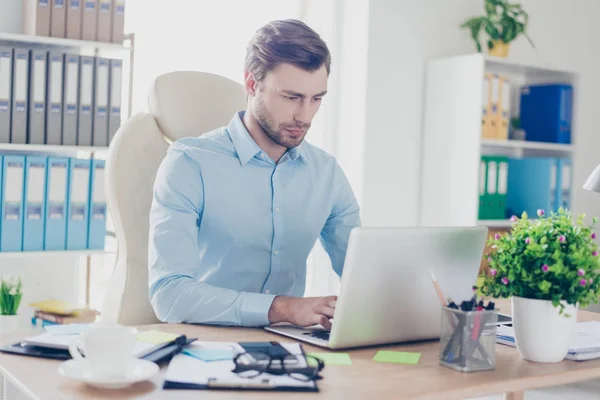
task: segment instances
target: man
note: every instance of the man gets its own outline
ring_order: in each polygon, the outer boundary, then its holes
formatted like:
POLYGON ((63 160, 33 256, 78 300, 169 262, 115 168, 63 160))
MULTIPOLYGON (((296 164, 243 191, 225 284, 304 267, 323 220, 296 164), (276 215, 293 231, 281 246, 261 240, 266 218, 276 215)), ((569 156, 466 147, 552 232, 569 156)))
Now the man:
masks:
POLYGON ((302 298, 305 287, 307 257, 319 237, 331 259, 334 270, 341 276, 350 230, 360 224, 359 208, 347 179, 333 157, 303 140, 326 92, 330 66, 330 56, 327 46, 313 30, 299 20, 273 21, 258 30, 248 46, 244 74, 248 103, 247 110, 235 114, 229 125, 195 138, 184 138, 172 144, 157 173, 150 217, 149 252, 149 296, 156 314, 161 321, 250 326, 263 326, 279 322, 288 322, 301 326, 320 324, 329 330, 334 313, 336 296, 302 298))

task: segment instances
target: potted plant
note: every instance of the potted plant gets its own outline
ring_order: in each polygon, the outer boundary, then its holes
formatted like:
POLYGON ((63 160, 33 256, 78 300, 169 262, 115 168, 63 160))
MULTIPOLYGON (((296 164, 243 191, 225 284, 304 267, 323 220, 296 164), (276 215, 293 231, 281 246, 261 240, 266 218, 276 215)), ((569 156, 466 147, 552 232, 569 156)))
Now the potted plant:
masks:
POLYGON ((479 41, 480 33, 482 29, 488 36, 487 45, 489 54, 498 57, 507 57, 509 50, 509 44, 521 34, 523 34, 534 48, 534 44, 527 34, 526 31, 528 20, 528 15, 522 8, 520 4, 512 4, 505 0, 484 0, 486 16, 473 17, 464 22, 460 27, 469 29, 472 37, 476 45, 478 52, 482 52, 482 47, 479 41))
POLYGON ((584 225, 585 214, 579 216, 575 224, 570 213, 561 208, 547 216, 542 209, 537 211, 538 219, 530 220, 525 212, 520 219, 513 215, 511 231, 505 234, 497 234, 489 239, 490 250, 486 255, 490 268, 477 289, 482 295, 497 298, 511 298, 511 302, 516 345, 523 358, 537 362, 559 362, 566 356, 576 321, 577 310, 597 301, 600 294, 600 285, 598 247, 594 241, 596 234, 593 230, 598 219, 594 218, 592 224, 584 225))
POLYGON ((17 315, 22 296, 22 282, 20 277, 14 277, 10 276, 0 278, 0 332, 6 332, 11 331, 17 328, 19 319, 17 315))

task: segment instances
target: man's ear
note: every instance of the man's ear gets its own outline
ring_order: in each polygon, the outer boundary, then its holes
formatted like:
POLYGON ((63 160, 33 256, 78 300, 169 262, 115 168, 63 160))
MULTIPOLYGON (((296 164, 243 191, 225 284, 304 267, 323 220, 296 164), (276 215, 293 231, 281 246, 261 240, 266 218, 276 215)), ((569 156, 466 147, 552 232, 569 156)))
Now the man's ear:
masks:
POLYGON ((246 93, 250 96, 255 96, 257 83, 255 80, 254 76, 251 72, 245 71, 244 72, 244 85, 246 93))

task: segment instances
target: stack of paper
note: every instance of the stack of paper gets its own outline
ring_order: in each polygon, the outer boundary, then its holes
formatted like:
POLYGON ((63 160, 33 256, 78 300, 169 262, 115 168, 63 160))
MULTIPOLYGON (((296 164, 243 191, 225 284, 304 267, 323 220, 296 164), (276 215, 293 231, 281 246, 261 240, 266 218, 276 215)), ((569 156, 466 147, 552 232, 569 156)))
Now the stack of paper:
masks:
MULTIPOLYGON (((595 359, 600 357, 600 322, 591 321, 593 322, 585 322, 577 323, 575 331, 566 359, 580 361, 595 359)), ((514 328, 510 326, 498 326, 497 330, 496 339, 497 343, 515 347, 516 346, 514 328)))

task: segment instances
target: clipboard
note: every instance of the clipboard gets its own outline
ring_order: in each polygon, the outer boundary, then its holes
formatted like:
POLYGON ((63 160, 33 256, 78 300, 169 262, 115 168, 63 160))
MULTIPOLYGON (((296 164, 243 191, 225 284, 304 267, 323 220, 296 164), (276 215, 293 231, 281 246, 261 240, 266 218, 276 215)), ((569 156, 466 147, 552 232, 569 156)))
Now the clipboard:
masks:
MULTIPOLYGON (((307 392, 320 392, 316 380, 306 382, 296 381, 290 377, 267 374, 252 379, 238 378, 236 374, 231 371, 233 364, 232 360, 224 361, 204 362, 183 353, 175 356, 171 361, 165 375, 163 383, 163 389, 197 390, 229 390, 262 391, 307 392)), ((297 343, 283 343, 285 347, 294 354, 301 356, 306 356, 303 346, 297 343)), ((233 342, 229 345, 240 345, 233 342)))
MULTIPOLYGON (((63 348, 56 348, 32 345, 25 341, 20 341, 0 348, 0 352, 7 354, 26 356, 59 360, 68 360, 72 358, 68 350, 63 348)), ((171 341, 155 345, 151 347, 138 356, 138 358, 157 363, 167 362, 174 356, 182 351, 184 347, 195 341, 197 338, 188 338, 183 334, 171 341)))

